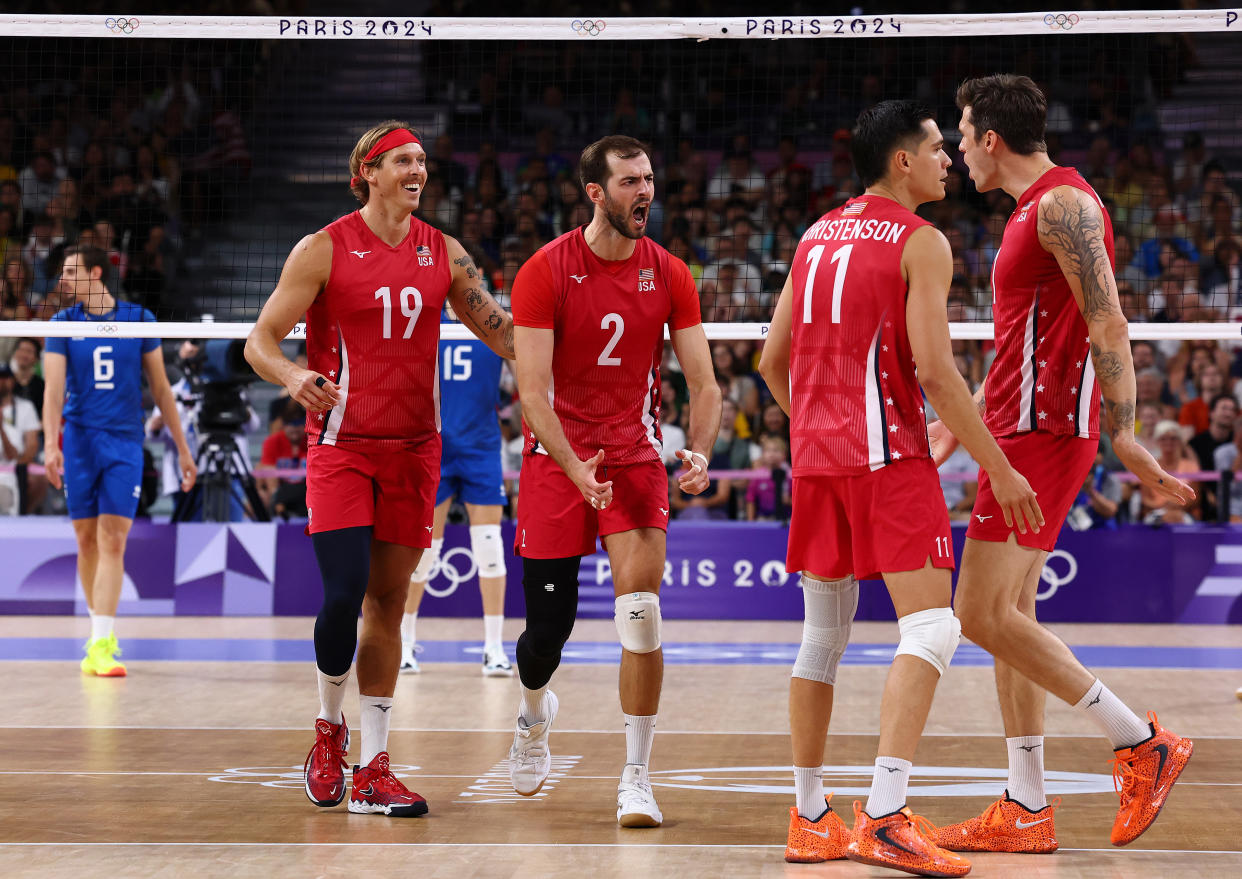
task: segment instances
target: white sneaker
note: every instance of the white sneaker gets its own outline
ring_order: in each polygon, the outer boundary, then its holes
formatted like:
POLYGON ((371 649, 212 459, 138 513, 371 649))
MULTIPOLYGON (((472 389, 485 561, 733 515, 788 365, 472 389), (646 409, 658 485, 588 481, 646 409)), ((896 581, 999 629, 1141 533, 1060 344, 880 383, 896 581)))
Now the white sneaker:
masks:
POLYGON ((646 767, 636 764, 626 764, 617 791, 617 819, 620 826, 633 828, 656 827, 662 825, 662 814, 656 803, 647 775, 646 767))
POLYGON ((503 647, 497 646, 484 649, 483 658, 482 674, 486 677, 512 677, 514 673, 512 666, 506 656, 503 647))
POLYGON ((403 652, 399 670, 399 674, 421 674, 421 669, 415 654, 423 649, 419 646, 415 644, 412 649, 403 652))
POLYGON ((545 694, 542 707, 545 719, 532 725, 528 725, 519 710, 514 739, 509 756, 510 779, 516 792, 524 796, 532 796, 538 793, 546 780, 551 768, 551 758, 547 743, 548 734, 557 713, 558 701, 554 693, 548 689, 545 694))

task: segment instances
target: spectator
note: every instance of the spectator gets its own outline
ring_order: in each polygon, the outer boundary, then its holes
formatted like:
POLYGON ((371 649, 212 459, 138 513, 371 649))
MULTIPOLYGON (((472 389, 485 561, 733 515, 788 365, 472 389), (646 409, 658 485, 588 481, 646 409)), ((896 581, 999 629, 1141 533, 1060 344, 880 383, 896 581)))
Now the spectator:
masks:
POLYGON ((1234 424, 1233 442, 1218 446, 1214 453, 1214 465, 1212 469, 1218 472, 1231 472, 1232 476, 1229 498, 1230 517, 1228 521, 1235 522, 1242 521, 1242 472, 1242 453, 1242 418, 1234 424))
MULTIPOLYGON (((1189 473, 1199 470, 1199 464, 1183 439, 1179 425, 1172 420, 1163 420, 1156 426, 1154 434, 1158 450, 1156 460, 1165 471, 1172 474, 1189 473)), ((1195 520, 1191 512, 1197 508, 1198 497, 1185 506, 1158 494, 1145 486, 1140 486, 1138 494, 1140 500, 1139 517, 1145 524, 1152 525, 1189 523, 1195 520)))
POLYGON ((966 522, 970 520, 978 489, 977 475, 979 471, 979 467, 965 447, 959 445, 940 467, 939 472, 942 478, 941 485, 951 521, 966 522), (944 479, 948 476, 957 478, 944 479))
POLYGON ((23 208, 32 214, 37 215, 46 213, 49 202, 55 196, 59 182, 65 175, 64 170, 56 166, 54 156, 49 152, 44 151, 35 153, 30 163, 18 176, 18 183, 21 190, 23 208))
POLYGON ((1177 226, 1182 219, 1177 209, 1170 205, 1165 205, 1155 212, 1155 234, 1141 244, 1137 259, 1140 266, 1149 278, 1155 279, 1162 276, 1174 256, 1181 256, 1196 264, 1200 254, 1192 242, 1178 233, 1177 226))
POLYGON ((0 362, 0 515, 11 516, 19 515, 21 511, 21 491, 19 487, 19 473, 10 468, 27 465, 34 461, 39 449, 40 421, 34 406, 28 401, 14 395, 15 383, 12 370, 7 363, 0 362))
POLYGON ((1136 415, 1135 432, 1137 442, 1155 457, 1159 452, 1155 438, 1155 428, 1162 420, 1162 407, 1159 403, 1149 401, 1140 403, 1136 406, 1136 415))
MULTIPOLYGON (((1211 399, 1209 425, 1207 429, 1193 436, 1189 443, 1189 447, 1197 459, 1198 469, 1211 472, 1215 465, 1215 452, 1217 448, 1231 443, 1234 436, 1234 428, 1238 413, 1238 403, 1232 396, 1222 393, 1211 399)), ((1205 521, 1214 521, 1216 517, 1216 484, 1205 481, 1200 487, 1202 513, 1205 521)))
POLYGON ((34 406, 41 420, 44 390, 44 381, 39 369, 42 346, 38 339, 26 337, 16 338, 11 358, 8 363, 15 382, 14 395, 19 398, 27 400, 34 406))
POLYGON ((722 411, 721 426, 713 450, 712 460, 721 462, 718 469, 735 470, 748 469, 751 465, 749 441, 737 435, 739 409, 737 403, 722 394, 722 411))
POLYGON ((1223 315, 1225 320, 1235 321, 1242 317, 1242 244, 1231 237, 1220 241, 1214 246, 1211 267, 1205 272, 1203 287, 1207 294, 1204 298, 1205 303, 1223 315))
MULTIPOLYGON (((1216 363, 1208 362, 1201 367, 1194 379, 1195 395, 1182 405, 1178 418, 1179 424, 1192 428, 1192 435, 1208 431, 1211 420, 1208 403, 1224 393, 1224 375, 1216 363)), ((1209 465, 1203 469, 1211 469, 1209 465)))
POLYGON ((1117 516, 1121 507, 1122 489, 1120 481, 1104 464, 1104 454, 1097 454, 1095 465, 1087 475, 1080 493, 1075 500, 1066 521, 1074 530, 1113 529, 1117 528, 1117 516))
MULTIPOLYGON (((305 428, 305 411, 296 401, 288 400, 282 412, 282 429, 267 436, 262 444, 260 468, 289 470, 295 469, 304 471, 307 452, 307 440, 305 428)), ((305 477, 295 478, 265 475, 256 479, 256 486, 261 498, 274 516, 278 516, 287 521, 291 517, 303 517, 307 515, 305 477)))
POLYGON ((750 208, 757 206, 763 197, 765 186, 765 178, 754 163, 750 150, 734 148, 726 153, 721 164, 707 185, 706 196, 709 209, 719 212, 723 210, 728 199, 739 198, 750 208))
MULTIPOLYGON (((685 448, 686 434, 680 424, 681 408, 674 394, 662 394, 661 410, 660 411, 662 441, 662 459, 670 474, 680 466, 680 459, 675 455, 678 450, 685 448)), ((666 379, 663 384, 667 387, 668 383, 666 379)), ((672 390, 670 385, 667 389, 672 390)))
POLYGON ((747 521, 773 520, 787 517, 791 498, 791 481, 788 460, 788 443, 786 439, 774 434, 768 434, 761 439, 761 453, 753 466, 755 470, 766 472, 764 476, 750 479, 745 492, 746 516, 747 521))

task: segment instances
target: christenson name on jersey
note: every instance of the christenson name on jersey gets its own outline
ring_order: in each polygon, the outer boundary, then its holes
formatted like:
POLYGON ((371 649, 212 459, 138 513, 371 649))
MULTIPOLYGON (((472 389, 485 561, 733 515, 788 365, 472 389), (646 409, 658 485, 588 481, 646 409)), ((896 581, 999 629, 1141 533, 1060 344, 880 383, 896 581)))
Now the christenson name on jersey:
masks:
POLYGON ((1038 203, 1053 187, 1068 186, 1086 192, 1099 203, 1104 220, 1105 242, 1110 264, 1113 260, 1113 232, 1110 217, 1094 191, 1073 168, 1054 167, 1041 176, 1016 202, 1020 206, 1009 218, 993 268, 993 307, 997 355, 987 375, 985 424, 996 437, 1034 430, 1091 438, 1099 437, 1099 392, 1090 355, 1089 331, 1056 258, 1038 243, 1038 203))
POLYGON ((901 271, 902 252, 912 232, 929 224, 892 200, 866 194, 825 215, 808 229, 797 247, 792 269, 791 420, 791 449, 794 475, 849 475, 870 472, 897 461, 930 456, 925 414, 906 328, 907 285, 901 271))
MULTIPOLYGON (((607 466, 659 460, 662 448, 659 416, 664 324, 674 332, 700 323, 698 295, 687 265, 650 240, 641 238, 629 260, 604 261, 593 253, 579 227, 541 248, 519 271, 511 293, 514 321, 517 326, 555 330, 550 399, 568 441, 579 456, 587 459, 603 448, 607 466)), ((543 451, 526 425, 525 455, 543 451)))
POLYGON ((437 363, 440 316, 452 277, 442 233, 413 217, 408 236, 394 248, 372 233, 359 212, 354 212, 325 227, 333 243, 330 279, 307 313, 307 353, 309 367, 341 385, 340 402, 328 413, 307 413, 308 442, 358 449, 389 448, 418 444, 439 430, 437 363))

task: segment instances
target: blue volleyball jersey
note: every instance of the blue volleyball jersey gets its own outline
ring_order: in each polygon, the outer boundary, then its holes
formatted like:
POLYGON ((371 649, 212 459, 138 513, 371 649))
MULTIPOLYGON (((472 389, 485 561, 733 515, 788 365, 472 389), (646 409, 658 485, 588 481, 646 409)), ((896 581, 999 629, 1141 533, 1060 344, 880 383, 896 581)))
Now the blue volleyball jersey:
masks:
POLYGON ((439 364, 441 433, 445 447, 486 449, 499 447, 500 435, 497 410, 500 400, 500 380, 503 359, 479 340, 442 340, 438 347, 439 364))
MULTIPOLYGON (((49 337, 45 350, 66 356, 66 397, 63 414, 65 420, 83 428, 108 431, 142 440, 143 435, 142 376, 142 355, 161 346, 158 338, 110 338, 89 332, 80 338, 49 337)), ((56 314, 52 321, 113 322, 155 322, 154 316, 146 309, 132 303, 118 301, 114 310, 100 315, 91 314, 79 303, 56 314)))

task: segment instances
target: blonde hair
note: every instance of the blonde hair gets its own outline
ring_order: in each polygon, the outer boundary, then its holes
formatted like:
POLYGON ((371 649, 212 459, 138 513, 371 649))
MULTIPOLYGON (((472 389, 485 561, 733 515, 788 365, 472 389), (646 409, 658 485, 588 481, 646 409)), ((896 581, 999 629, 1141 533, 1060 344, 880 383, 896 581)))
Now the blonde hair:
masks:
MULTIPOLYGON (((354 147, 349 158, 349 170, 351 179, 350 190, 361 204, 365 206, 369 199, 369 184, 361 174, 361 169, 365 157, 378 141, 393 131, 403 128, 409 130, 421 141, 422 137, 411 125, 403 121, 390 119, 380 123, 363 134, 354 147), (357 182, 352 181, 357 178, 357 182)), ((376 168, 382 165, 385 153, 366 163, 367 167, 376 168)))

